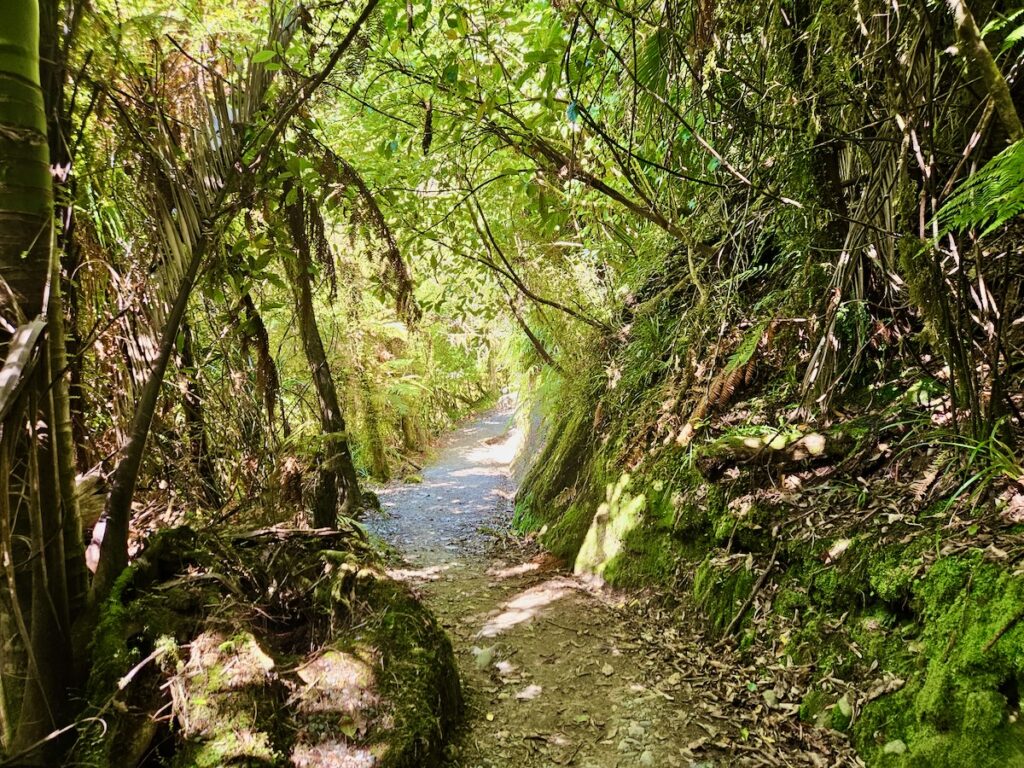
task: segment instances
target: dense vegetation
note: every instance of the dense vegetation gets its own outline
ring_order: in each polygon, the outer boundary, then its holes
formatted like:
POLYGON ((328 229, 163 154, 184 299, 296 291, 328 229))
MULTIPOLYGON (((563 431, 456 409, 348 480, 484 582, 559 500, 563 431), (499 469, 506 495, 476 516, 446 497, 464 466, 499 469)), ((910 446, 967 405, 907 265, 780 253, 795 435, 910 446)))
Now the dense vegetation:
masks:
MULTIPOLYGON (((820 682, 798 713, 813 726, 849 731, 863 760, 878 765, 1024 765, 1024 732, 1018 720, 1024 671, 1024 468, 1021 464, 1024 237, 1024 12, 1012 2, 715 2, 711 0, 238 3, 0 0, 0 311, 5 362, 0 377, 0 548, 2 552, 0 750, 12 764, 56 764, 94 735, 88 713, 160 638, 125 644, 123 617, 137 598, 132 558, 149 534, 180 525, 230 534, 285 521, 342 530, 372 502, 371 482, 414 475, 432 438, 509 387, 519 392, 521 418, 543 437, 517 500, 516 523, 576 567, 620 586, 651 586, 682 607, 700 606, 708 636, 752 655, 786 656, 820 682)), ((176 578, 217 549, 193 544, 161 578, 176 578)), ((410 599, 381 580, 384 602, 410 599)))

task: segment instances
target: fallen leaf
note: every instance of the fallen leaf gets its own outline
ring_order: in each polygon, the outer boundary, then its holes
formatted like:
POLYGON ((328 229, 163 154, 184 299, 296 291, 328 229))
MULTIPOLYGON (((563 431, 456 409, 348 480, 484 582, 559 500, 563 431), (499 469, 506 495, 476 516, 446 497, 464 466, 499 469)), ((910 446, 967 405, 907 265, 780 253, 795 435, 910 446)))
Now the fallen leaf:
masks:
POLYGON ((532 684, 516 693, 515 698, 521 701, 528 701, 537 698, 542 691, 542 686, 536 684, 532 684))
POLYGON ((852 542, 850 539, 843 538, 835 541, 830 548, 826 556, 825 561, 826 564, 832 563, 838 560, 841 556, 849 547, 852 542))
POLYGON ((475 646, 471 649, 474 656, 475 663, 478 669, 485 669, 492 661, 494 654, 494 646, 486 648, 480 648, 475 646))

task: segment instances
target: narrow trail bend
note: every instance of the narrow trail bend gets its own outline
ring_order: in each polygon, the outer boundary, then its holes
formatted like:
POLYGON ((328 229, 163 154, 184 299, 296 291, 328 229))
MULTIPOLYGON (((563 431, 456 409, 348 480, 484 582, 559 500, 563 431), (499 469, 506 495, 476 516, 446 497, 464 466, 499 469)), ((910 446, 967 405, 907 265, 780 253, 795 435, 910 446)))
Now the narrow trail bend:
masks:
POLYGON ((628 766, 713 766, 693 759, 686 745, 707 736, 692 722, 678 671, 645 653, 636 628, 611 595, 593 588, 553 564, 550 558, 508 536, 514 490, 509 469, 519 442, 509 409, 497 409, 463 426, 447 438, 436 461, 422 472, 422 484, 392 483, 380 491, 384 514, 367 522, 370 529, 398 549, 406 562, 392 574, 413 583, 450 634, 462 676, 468 706, 467 727, 448 752, 450 768, 526 768, 568 765, 584 768, 624 768, 628 766))

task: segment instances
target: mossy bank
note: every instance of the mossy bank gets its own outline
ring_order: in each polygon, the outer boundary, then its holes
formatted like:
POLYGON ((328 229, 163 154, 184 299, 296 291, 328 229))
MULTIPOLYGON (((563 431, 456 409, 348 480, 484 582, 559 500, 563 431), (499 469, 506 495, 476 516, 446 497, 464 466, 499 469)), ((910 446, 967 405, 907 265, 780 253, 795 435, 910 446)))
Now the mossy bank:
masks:
POLYGON ((451 645, 434 618, 405 587, 385 576, 359 528, 330 533, 280 529, 230 536, 201 535, 189 529, 174 529, 159 535, 121 579, 105 606, 92 649, 94 664, 88 690, 90 716, 81 729, 74 764, 90 766, 367 766, 409 768, 438 764, 445 739, 461 713, 461 696, 451 645))
POLYGON ((652 587, 683 609, 700 608, 704 633, 715 643, 724 637, 753 662, 767 658, 811 669, 811 682, 790 712, 809 726, 845 732, 869 765, 909 768, 1024 766, 1024 729, 1018 719, 1024 673, 1024 531, 1014 510, 1019 489, 1008 471, 980 476, 964 458, 990 449, 960 437, 934 393, 942 387, 919 370, 884 366, 834 398, 830 409, 801 408, 800 372, 808 357, 799 325, 783 318, 801 315, 812 299, 779 290, 770 321, 753 322, 718 305, 697 301, 684 279, 675 284, 665 273, 651 275, 623 314, 621 332, 591 339, 596 362, 557 384, 558 400, 543 406, 546 446, 527 474, 517 497, 516 520, 522 530, 540 531, 541 542, 580 571, 598 574, 615 587, 652 587))

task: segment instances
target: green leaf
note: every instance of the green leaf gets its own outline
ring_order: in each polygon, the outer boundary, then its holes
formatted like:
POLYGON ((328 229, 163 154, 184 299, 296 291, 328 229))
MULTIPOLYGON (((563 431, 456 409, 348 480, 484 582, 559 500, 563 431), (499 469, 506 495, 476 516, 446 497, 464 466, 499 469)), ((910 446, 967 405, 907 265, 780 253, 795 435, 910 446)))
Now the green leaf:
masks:
POLYGON ((547 63, 556 60, 559 56, 559 51, 550 48, 543 50, 527 52, 523 57, 525 62, 532 63, 547 63))

